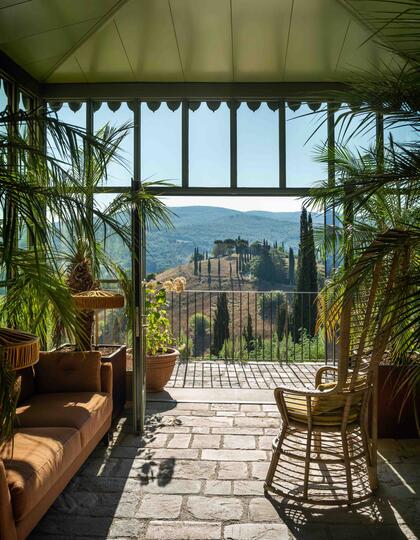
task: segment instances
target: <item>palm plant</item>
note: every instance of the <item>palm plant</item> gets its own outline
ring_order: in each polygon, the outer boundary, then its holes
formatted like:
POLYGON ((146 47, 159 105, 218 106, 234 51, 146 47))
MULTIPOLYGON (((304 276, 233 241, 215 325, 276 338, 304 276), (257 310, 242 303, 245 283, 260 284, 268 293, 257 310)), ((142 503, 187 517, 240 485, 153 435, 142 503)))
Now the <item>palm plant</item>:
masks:
MULTIPOLYGON (((95 175, 106 180, 107 167, 111 159, 119 159, 118 146, 130 126, 125 125, 118 129, 106 127, 99 136, 91 136, 82 129, 62 122, 53 114, 45 115, 43 110, 13 112, 6 110, 0 114, 0 208, 3 215, 0 244, 0 271, 8 288, 0 303, 0 319, 5 325, 36 333, 41 339, 43 346, 47 345, 53 330, 54 317, 58 315, 65 331, 80 341, 83 331, 63 271, 63 246, 68 245, 70 233, 75 242, 81 237, 90 247, 97 244, 96 231, 99 224, 105 226, 121 239, 126 246, 131 250, 131 237, 128 218, 133 208, 137 208, 144 223, 169 223, 169 214, 163 203, 149 192, 144 184, 140 191, 118 195, 107 208, 102 208, 93 197, 95 175), (117 217, 122 214, 128 217, 125 224, 117 217)), ((13 376, 1 377, 1 395, 10 395, 13 376)), ((10 426, 10 417, 4 408, 0 407, 0 427, 10 426)))
MULTIPOLYGON (((334 327, 347 294, 361 296, 370 286, 378 261, 388 265, 397 253, 402 253, 402 263, 396 274, 395 285, 392 292, 383 289, 381 309, 392 312, 392 329, 388 347, 390 360, 396 363, 409 362, 418 357, 415 353, 420 350, 420 216, 420 82, 418 56, 411 54, 400 69, 382 68, 378 73, 355 76, 346 89, 335 93, 336 104, 351 103, 351 108, 337 106, 335 125, 339 136, 335 148, 318 149, 318 159, 335 171, 335 182, 325 181, 313 190, 306 203, 336 214, 336 223, 327 227, 325 238, 325 251, 334 252, 341 263, 327 282, 320 296, 324 309, 320 311, 319 323, 334 327), (346 144, 355 136, 374 129, 378 114, 382 117, 387 136, 369 148, 360 148, 352 153, 346 144), (411 140, 403 143, 393 136, 402 128, 411 132, 411 140)), ((407 377, 399 383, 406 388, 406 399, 416 388, 420 380, 420 363, 415 361, 407 377)), ((420 26, 420 15, 416 7, 412 22, 413 31, 420 26)), ((395 32, 398 16, 392 20, 395 32)), ((406 8, 414 9, 412 3, 408 2, 406 8)), ((387 29, 385 22, 380 30, 387 29)))

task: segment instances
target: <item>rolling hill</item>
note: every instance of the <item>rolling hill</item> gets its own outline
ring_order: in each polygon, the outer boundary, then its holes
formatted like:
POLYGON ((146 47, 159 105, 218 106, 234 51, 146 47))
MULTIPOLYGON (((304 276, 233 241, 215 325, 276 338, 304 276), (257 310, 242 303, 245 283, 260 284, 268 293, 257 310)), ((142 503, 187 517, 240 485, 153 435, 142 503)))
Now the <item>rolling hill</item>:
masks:
MULTIPOLYGON (((279 245, 284 242, 285 248, 292 247, 297 255, 299 239, 299 228, 300 212, 280 212, 252 211, 244 212, 223 208, 206 206, 173 207, 173 228, 159 230, 153 228, 147 232, 147 262, 146 267, 147 273, 154 272, 158 273, 183 264, 189 261, 195 247, 199 248, 201 252, 211 251, 215 239, 235 238, 239 237, 251 241, 266 239, 271 243, 277 241, 279 245)), ((112 254, 115 261, 121 264, 126 268, 130 268, 131 262, 130 254, 124 248, 118 239, 111 237, 107 241, 107 251, 112 254)), ((322 216, 314 216, 315 225, 322 224, 322 216)))
MULTIPOLYGON (((202 251, 211 251, 215 239, 234 238, 240 237, 251 241, 266 239, 271 243, 277 241, 280 245, 283 241, 286 247, 292 247, 297 254, 299 239, 299 224, 300 212, 278 212, 254 211, 244 212, 223 208, 204 206, 174 207, 173 223, 175 227, 171 230, 152 230, 148 232, 147 241, 147 272, 160 272, 188 261, 196 246, 202 251)), ((322 221, 322 217, 315 216, 314 222, 319 225, 322 221)))

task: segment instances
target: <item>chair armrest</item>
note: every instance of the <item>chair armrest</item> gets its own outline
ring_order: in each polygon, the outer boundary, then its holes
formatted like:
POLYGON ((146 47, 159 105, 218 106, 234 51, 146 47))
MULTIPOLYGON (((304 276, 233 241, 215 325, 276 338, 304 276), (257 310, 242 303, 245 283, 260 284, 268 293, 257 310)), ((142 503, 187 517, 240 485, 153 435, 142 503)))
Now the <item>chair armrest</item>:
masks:
MULTIPOLYGON (((314 389, 312 390, 305 388, 295 388, 284 386, 278 386, 274 391, 276 397, 276 393, 283 394, 289 394, 308 397, 313 397, 324 396, 329 393, 331 393, 331 391, 323 391, 314 389)), ((335 391, 335 389, 332 389, 333 394, 335 391)))
POLYGON ((0 458, 0 538, 7 540, 16 540, 17 536, 16 529, 11 502, 10 492, 8 486, 6 476, 6 472, 3 461, 0 458))
POLYGON ((101 391, 108 394, 112 395, 113 387, 112 367, 112 363, 108 362, 102 362, 101 365, 100 375, 101 377, 101 391))
POLYGON ((336 374, 338 373, 338 367, 332 366, 324 366, 317 370, 315 377, 315 387, 317 388, 322 382, 322 378, 325 372, 332 372, 336 374))

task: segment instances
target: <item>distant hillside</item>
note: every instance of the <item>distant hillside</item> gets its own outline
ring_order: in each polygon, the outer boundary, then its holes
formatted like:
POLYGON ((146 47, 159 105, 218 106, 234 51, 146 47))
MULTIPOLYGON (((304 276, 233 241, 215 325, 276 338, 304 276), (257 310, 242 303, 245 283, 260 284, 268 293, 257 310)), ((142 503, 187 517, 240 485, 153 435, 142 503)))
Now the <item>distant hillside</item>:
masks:
MULTIPOLYGON (((280 245, 284 242, 286 250, 291 246, 297 255, 299 241, 300 219, 300 212, 278 212, 254 211, 244 212, 223 208, 205 206, 173 207, 173 228, 159 230, 153 228, 147 232, 147 262, 146 267, 147 273, 154 272, 162 272, 168 269, 187 263, 194 251, 194 247, 198 247, 201 252, 212 251, 214 240, 240 237, 251 242, 265 239, 272 244, 276 241, 280 245)), ((131 265, 130 254, 123 246, 121 241, 112 236, 107 239, 106 249, 113 257, 116 262, 129 269, 131 265)), ((322 224, 322 216, 314 216, 314 224, 322 224)))
MULTIPOLYGON (((192 255, 195 246, 202 251, 211 251, 215 239, 234 238, 240 237, 251 241, 266 239, 271 243, 277 241, 280 245, 283 241, 287 249, 290 245, 297 253, 299 238, 299 224, 300 212, 277 212, 254 211, 244 212, 222 208, 205 206, 173 207, 173 220, 174 228, 170 230, 151 230, 147 237, 147 272, 161 272, 169 268, 186 263, 192 255)), ((321 223, 323 218, 315 216, 314 223, 321 223)))

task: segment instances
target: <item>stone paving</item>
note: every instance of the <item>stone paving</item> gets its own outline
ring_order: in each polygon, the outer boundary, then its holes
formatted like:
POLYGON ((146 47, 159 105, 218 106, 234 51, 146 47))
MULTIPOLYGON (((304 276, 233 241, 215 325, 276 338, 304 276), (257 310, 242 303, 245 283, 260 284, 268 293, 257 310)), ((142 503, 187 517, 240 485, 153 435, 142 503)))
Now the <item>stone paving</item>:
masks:
POLYGON ((190 361, 188 362, 181 361, 177 363, 167 388, 230 388, 273 389, 282 385, 303 386, 309 383, 312 387, 315 373, 324 362, 268 362, 210 361, 190 361))
POLYGON ((303 505, 279 498, 263 498, 263 483, 271 454, 271 442, 279 427, 279 417, 274 405, 259 405, 248 403, 187 403, 155 402, 148 407, 147 432, 143 438, 132 435, 130 415, 120 419, 109 447, 99 446, 71 482, 30 536, 31 540, 110 538, 156 540, 239 540, 328 539, 412 539, 420 537, 420 440, 381 440, 379 469, 381 484, 378 496, 352 507, 326 507, 303 505))

